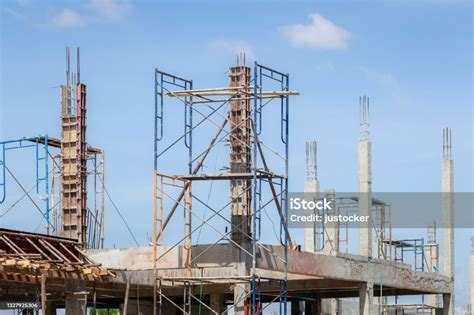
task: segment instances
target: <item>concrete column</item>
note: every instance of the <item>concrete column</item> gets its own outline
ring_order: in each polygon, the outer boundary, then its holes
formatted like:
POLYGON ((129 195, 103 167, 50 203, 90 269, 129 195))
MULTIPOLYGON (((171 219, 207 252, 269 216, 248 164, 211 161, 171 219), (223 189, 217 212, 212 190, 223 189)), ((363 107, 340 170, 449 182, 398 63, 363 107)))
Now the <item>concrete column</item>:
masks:
POLYGON ((245 283, 240 283, 235 285, 234 290, 234 310, 233 314, 238 315, 242 315, 247 314, 246 310, 247 304, 246 302, 247 298, 247 292, 249 292, 250 286, 249 284, 245 283))
POLYGON ((445 315, 450 315, 454 314, 452 302, 453 300, 452 294, 443 294, 443 303, 442 314, 445 315))
MULTIPOLYGON (((306 142, 306 179, 304 185, 305 199, 312 199, 310 198, 319 199, 320 197, 320 184, 317 175, 317 141, 306 142)), ((305 225, 304 238, 305 236, 304 247, 305 252, 312 252, 319 251, 321 246, 320 232, 322 228, 322 224, 318 222, 307 222, 305 225)), ((316 209, 313 214, 321 214, 316 209)))
POLYGON ((211 294, 210 297, 210 308, 220 314, 224 312, 225 312, 225 308, 224 299, 223 295, 219 294, 211 294))
POLYGON ((360 285, 359 294, 359 314, 362 315, 372 315, 376 314, 373 306, 374 298, 373 285, 370 283, 364 283, 360 285))
POLYGON ((65 307, 67 315, 82 315, 86 314, 87 299, 87 295, 85 283, 81 281, 74 280, 70 280, 66 282, 66 294, 65 307))
MULTIPOLYGON (((371 169, 371 143, 367 140, 363 140, 359 142, 359 175, 359 212, 361 216, 369 216, 370 219, 372 202, 371 197, 372 186, 371 169)), ((359 245, 359 251, 361 256, 372 257, 372 231, 370 221, 364 222, 360 224, 359 245)))
POLYGON ((87 296, 86 294, 73 293, 69 293, 67 294, 66 295, 66 314, 69 315, 82 315, 86 314, 87 296))
MULTIPOLYGON (((322 228, 320 223, 316 222, 307 222, 305 228, 304 235, 305 239, 304 246, 304 250, 307 252, 315 252, 316 249, 314 245, 316 243, 318 247, 320 243, 319 234, 317 235, 315 240, 315 229, 319 232, 322 228)), ((314 179, 307 179, 304 184, 304 193, 310 196, 314 196, 315 198, 319 198, 320 184, 318 180, 314 179)))
MULTIPOLYGON (((453 289, 454 287, 454 273, 455 269, 454 252, 454 203, 453 196, 454 186, 453 175, 454 165, 451 159, 450 131, 447 130, 446 135, 445 150, 445 154, 442 161, 442 196, 443 218, 443 229, 442 258, 443 264, 442 268, 443 274, 453 279, 453 289)), ((443 306, 443 309, 446 314, 454 315, 455 303, 454 294, 451 294, 449 303, 445 302, 445 296, 443 296, 443 305, 447 305, 448 309, 446 311, 446 306, 443 306)))

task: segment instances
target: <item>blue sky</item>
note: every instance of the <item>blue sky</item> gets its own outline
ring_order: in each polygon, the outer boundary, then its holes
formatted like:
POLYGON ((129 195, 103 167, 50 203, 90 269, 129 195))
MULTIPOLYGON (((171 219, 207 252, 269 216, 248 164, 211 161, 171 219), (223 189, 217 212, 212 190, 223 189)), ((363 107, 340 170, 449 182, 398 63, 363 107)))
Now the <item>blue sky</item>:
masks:
MULTIPOLYGON (((172 2, 93 0, 84 2, 19 0, 1 2, 1 30, 0 139, 9 139, 40 134, 59 136, 59 86, 64 80, 64 46, 81 46, 82 79, 88 86, 88 138, 91 145, 104 148, 107 155, 106 181, 110 192, 142 244, 146 242, 146 232, 151 233, 153 129, 153 71, 155 67, 193 79, 197 88, 226 86, 227 82, 226 69, 234 63, 236 52, 246 51, 248 60, 255 60, 290 73, 292 88, 302 94, 291 102, 290 190, 302 190, 304 175, 304 141, 317 139, 319 147, 319 177, 323 189, 333 187, 339 191, 355 191, 357 181, 358 97, 366 93, 371 99, 371 137, 373 144, 373 185, 375 191, 440 191, 441 131, 446 126, 453 128, 453 154, 455 162, 455 187, 457 191, 473 192, 473 65, 472 61, 473 7, 470 1, 349 1, 325 2, 295 1, 207 1, 196 3, 189 1, 172 2)), ((3 227, 34 229, 40 217, 23 202, 16 214, 0 218, 3 227)), ((119 219, 108 204, 107 241, 108 246, 126 246, 131 244, 119 219)), ((457 236, 457 260, 459 266, 467 264, 471 231, 459 230, 457 236)), ((29 170, 22 163, 26 157, 18 156, 16 170, 30 186, 29 170)), ((467 303, 467 282, 458 281, 459 303, 467 303)), ((460 278, 467 278, 466 269, 459 267, 460 278)), ((13 190, 9 198, 11 203, 19 192, 13 190)))

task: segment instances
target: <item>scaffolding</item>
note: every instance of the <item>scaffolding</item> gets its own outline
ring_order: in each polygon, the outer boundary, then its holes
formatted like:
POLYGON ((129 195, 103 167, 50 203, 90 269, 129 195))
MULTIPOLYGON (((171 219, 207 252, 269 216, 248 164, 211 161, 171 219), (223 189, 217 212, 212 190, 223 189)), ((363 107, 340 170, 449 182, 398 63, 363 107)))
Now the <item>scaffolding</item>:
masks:
MULTIPOLYGON (((1 150, 0 167, 1 172, 0 179, 1 194, 0 201, 0 205, 5 202, 7 195, 7 182, 6 177, 7 173, 12 177, 21 188, 26 196, 36 205, 29 193, 34 189, 38 198, 44 201, 44 210, 38 209, 46 221, 46 229, 49 234, 51 225, 50 218, 50 207, 49 200, 50 196, 49 181, 50 173, 49 169, 50 159, 48 140, 48 136, 39 136, 37 137, 26 137, 21 139, 2 141, 0 141, 1 150), (14 150, 28 149, 33 147, 35 159, 35 183, 32 189, 28 191, 24 188, 7 164, 7 152, 14 150)), ((6 210, 4 214, 17 204, 16 202, 11 207, 6 210)))
POLYGON ((154 314, 163 314, 163 302, 170 303, 184 314, 189 314, 193 303, 213 313, 220 314, 221 310, 213 310, 202 295, 202 284, 231 282, 234 287, 234 299, 232 308, 243 307, 248 314, 259 314, 274 301, 280 304, 281 314, 287 314, 287 301, 286 286, 288 267, 288 248, 293 246, 286 223, 287 211, 289 139, 289 97, 299 93, 289 90, 289 75, 257 63, 252 69, 244 65, 245 56, 240 56, 237 65, 229 69, 230 87, 207 89, 193 89, 193 81, 155 69, 154 162, 154 224, 153 247, 155 287, 154 292, 154 314), (271 252, 262 241, 262 213, 268 214, 267 210, 272 204, 278 218, 279 234, 275 233, 282 252, 276 258, 285 266, 280 278, 267 277, 259 273, 256 259, 257 251, 271 252), (205 268, 198 268, 196 262, 202 254, 219 244, 231 246, 238 265, 242 267, 229 279, 206 275, 205 268), (200 186, 210 182, 209 196, 214 183, 230 183, 230 200, 218 209, 207 201, 200 186), (159 268, 160 261, 176 249, 180 249, 182 260, 180 277, 168 277, 159 268), (222 172, 211 174, 204 172, 211 153, 221 146, 229 149, 229 166, 223 165, 222 172), (166 133, 176 129, 177 116, 171 116, 173 128, 165 128, 167 113, 177 109, 167 103, 175 101, 182 103, 184 112, 182 132, 168 137, 169 142, 165 145, 166 133), (179 210, 182 214, 183 237, 168 247, 164 247, 167 227, 179 210), (169 156, 173 150, 175 155, 186 156, 185 175, 169 175, 169 171, 165 170, 169 156), (199 238, 203 227, 211 228, 213 235, 206 235, 209 239, 216 237, 203 251, 193 250, 201 244, 199 238), (168 296, 163 292, 168 288, 182 288, 183 296, 181 302, 168 296), (267 128, 264 113, 278 120, 279 133, 277 137, 271 122, 267 128), (215 133, 208 143, 202 141, 213 128, 215 133), (201 288, 200 296, 193 295, 193 288, 201 288), (265 291, 271 287, 278 294, 270 295, 265 291), (213 213, 209 215, 197 211, 197 207, 213 213), (272 103, 280 103, 279 111, 272 107, 272 103), (223 212, 230 208, 230 220, 223 212), (226 226, 223 232, 221 224, 214 223, 217 219, 226 226), (273 86, 273 90, 266 90, 267 86, 273 86), (237 301, 237 291, 242 293, 237 301), (196 136, 200 129, 203 135, 196 136), (197 239, 193 242, 193 236, 197 234, 197 239), (185 147, 178 146, 181 141, 185 147))

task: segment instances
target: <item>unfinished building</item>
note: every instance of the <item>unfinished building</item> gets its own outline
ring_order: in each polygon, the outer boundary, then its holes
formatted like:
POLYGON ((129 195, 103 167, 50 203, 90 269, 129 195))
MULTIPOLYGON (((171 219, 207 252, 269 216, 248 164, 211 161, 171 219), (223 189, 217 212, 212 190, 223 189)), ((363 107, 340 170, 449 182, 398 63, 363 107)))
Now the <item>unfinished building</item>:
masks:
MULTIPOLYGON (((454 229, 443 229, 443 273, 428 268, 421 270, 395 258, 396 247, 420 247, 405 240, 392 240, 390 226, 367 223, 359 230, 359 254, 340 252, 340 225, 312 225, 305 228, 303 248, 297 243, 288 227, 288 203, 290 120, 290 99, 299 94, 290 88, 289 74, 257 63, 247 67, 242 54, 228 71, 229 79, 226 87, 195 89, 193 81, 155 69, 154 160, 153 232, 149 246, 104 249, 103 194, 103 160, 89 172, 87 160, 96 161, 104 152, 86 145, 86 89, 77 71, 71 85, 68 65, 67 83, 61 90, 62 135, 60 140, 44 137, 25 139, 37 147, 55 144, 61 151, 54 164, 58 175, 62 208, 47 198, 48 232, 40 235, 0 229, 0 267, 1 301, 36 302, 45 314, 55 314, 57 308, 65 308, 68 314, 84 314, 89 306, 95 314, 97 308, 119 308, 125 314, 397 314, 422 311, 427 314, 454 314, 454 229), (388 297, 431 295, 434 302, 410 305, 388 303, 388 297), (87 176, 90 172, 100 178, 94 187, 94 196, 102 196, 102 201, 88 208, 87 176), (222 168, 211 171, 207 165, 212 156, 222 168), (206 198, 213 188, 219 192, 215 198, 206 198), (50 225, 49 212, 52 204, 53 219, 50 225), (219 146, 224 153, 216 153, 219 146)), ((385 213, 391 206, 372 199, 371 144, 369 134, 369 99, 360 97, 359 195, 350 206, 362 214, 385 213)), ((316 143, 307 144, 307 177, 304 187, 306 193, 321 194, 317 176, 316 143)), ((445 131, 444 144, 442 191, 453 192, 453 168, 450 131, 445 131)), ((443 202, 446 224, 452 224, 453 202, 448 198, 443 202)), ((3 190, 5 195, 7 165, 5 151, 10 142, 2 141, 3 190)), ((434 239, 423 251, 434 253, 432 258, 437 266, 437 245, 434 239)), ((37 178, 37 186, 49 180, 37 178)), ((46 165, 46 178, 51 166, 46 165)))

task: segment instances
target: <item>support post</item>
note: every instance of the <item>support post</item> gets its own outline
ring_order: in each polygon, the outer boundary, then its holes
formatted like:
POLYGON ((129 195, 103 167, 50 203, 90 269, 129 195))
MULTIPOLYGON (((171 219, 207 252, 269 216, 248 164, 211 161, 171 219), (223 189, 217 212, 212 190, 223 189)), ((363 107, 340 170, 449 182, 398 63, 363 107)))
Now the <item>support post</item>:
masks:
POLYGON ((43 272, 43 274, 41 274, 41 305, 42 313, 45 314, 48 312, 46 297, 46 276, 43 272))
POLYGON ((127 278, 125 293, 124 303, 123 310, 123 314, 126 315, 127 315, 128 301, 129 297, 130 283, 130 278, 127 278))

